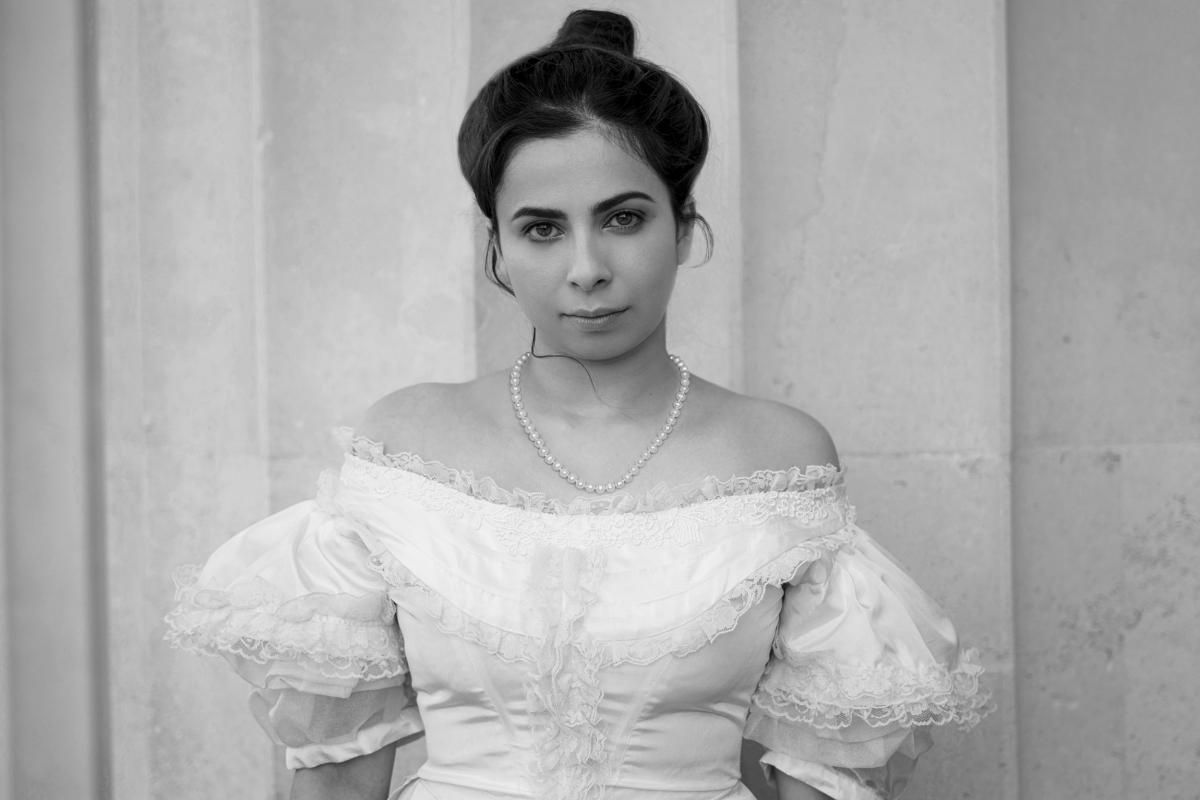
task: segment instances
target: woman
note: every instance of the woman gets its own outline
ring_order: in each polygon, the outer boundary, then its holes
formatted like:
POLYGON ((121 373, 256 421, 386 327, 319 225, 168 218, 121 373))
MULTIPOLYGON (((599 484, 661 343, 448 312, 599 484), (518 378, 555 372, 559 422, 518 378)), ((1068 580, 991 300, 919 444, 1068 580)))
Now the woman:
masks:
POLYGON ((854 523, 831 438, 814 419, 792 408, 735 394, 694 376, 666 350, 665 318, 676 274, 707 227, 695 209, 691 190, 708 152, 704 112, 683 86, 661 68, 633 57, 633 26, 620 14, 581 10, 569 15, 555 42, 499 71, 472 102, 459 133, 460 163, 489 227, 488 274, 520 304, 533 326, 533 345, 510 369, 459 385, 422 385, 401 390, 377 402, 353 435, 341 473, 325 477, 318 499, 286 509, 241 533, 215 553, 201 573, 183 576, 171 636, 181 646, 226 655, 257 688, 250 703, 262 724, 287 750, 295 798, 385 798, 396 744, 425 731, 429 760, 398 795, 407 798, 750 798, 738 775, 743 736, 766 746, 763 762, 784 799, 892 797, 902 788, 935 723, 974 724, 985 704, 975 665, 959 652, 953 627, 921 591, 854 523))

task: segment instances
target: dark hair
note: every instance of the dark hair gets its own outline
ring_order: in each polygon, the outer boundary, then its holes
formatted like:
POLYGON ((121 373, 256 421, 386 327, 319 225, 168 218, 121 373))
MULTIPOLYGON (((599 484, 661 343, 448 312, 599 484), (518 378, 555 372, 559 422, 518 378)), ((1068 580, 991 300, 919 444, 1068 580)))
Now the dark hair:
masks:
MULTIPOLYGON (((663 68, 634 56, 635 32, 630 20, 619 13, 580 9, 569 14, 551 44, 511 63, 491 77, 468 108, 458 133, 459 164, 483 215, 496 227, 496 196, 506 168, 516 148, 528 140, 561 137, 591 127, 599 127, 651 167, 667 187, 677 222, 698 223, 708 232, 704 219, 689 209, 692 190, 707 155, 709 136, 705 111, 681 82, 663 68)), ((494 254, 484 265, 490 279, 509 292, 496 274, 494 254)))

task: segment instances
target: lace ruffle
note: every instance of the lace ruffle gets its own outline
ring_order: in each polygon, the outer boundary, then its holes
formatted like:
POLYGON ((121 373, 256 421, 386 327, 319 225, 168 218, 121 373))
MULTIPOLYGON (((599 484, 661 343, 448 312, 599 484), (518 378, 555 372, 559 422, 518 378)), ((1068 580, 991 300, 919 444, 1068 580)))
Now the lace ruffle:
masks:
POLYGON ((976 650, 970 649, 963 652, 952 670, 940 664, 923 664, 914 672, 894 663, 854 666, 817 656, 794 662, 775 661, 769 668, 753 698, 753 704, 772 716, 821 729, 842 729, 860 721, 874 728, 897 724, 905 727, 954 724, 965 730, 977 724, 991 708, 990 694, 980 687, 981 668, 976 650))
POLYGON ((166 639, 174 646, 191 652, 236 656, 262 665, 290 661, 304 670, 327 678, 369 680, 402 676, 407 673, 402 644, 389 599, 383 593, 373 596, 316 593, 294 598, 281 598, 265 580, 251 579, 227 589, 199 586, 200 567, 190 564, 174 571, 177 605, 165 618, 168 628, 166 639))
POLYGON ((605 665, 627 663, 647 665, 669 654, 681 657, 697 651, 720 636, 735 629, 741 617, 761 601, 768 588, 781 586, 793 580, 804 567, 850 542, 855 535, 852 529, 844 528, 836 532, 815 538, 793 546, 739 582, 716 603, 679 627, 654 636, 633 640, 604 642, 601 647, 605 665))
POLYGON ((603 576, 605 560, 601 549, 547 548, 538 551, 527 592, 530 613, 539 620, 542 632, 533 670, 526 683, 526 698, 533 723, 534 755, 531 778, 539 789, 538 796, 550 800, 587 800, 601 796, 609 757, 608 737, 598 710, 603 695, 598 674, 601 662, 596 644, 582 626, 583 618, 596 601, 596 591, 603 576))
POLYGON ((831 464, 798 466, 783 470, 759 470, 747 475, 721 479, 714 476, 675 486, 660 484, 643 493, 621 491, 602 496, 581 496, 569 501, 562 501, 538 492, 502 488, 490 477, 477 478, 472 472, 454 468, 409 452, 387 453, 383 444, 357 434, 349 426, 335 429, 335 436, 346 452, 360 459, 385 467, 413 473, 449 487, 460 493, 498 505, 556 515, 598 515, 653 512, 684 507, 722 497, 778 492, 800 492, 842 485, 845 472, 831 464))
POLYGON ((713 502, 697 503, 655 512, 614 515, 584 514, 565 520, 562 515, 531 513, 524 508, 481 501, 445 484, 357 458, 348 458, 337 478, 331 472, 323 476, 323 485, 337 482, 346 489, 381 500, 396 495, 416 503, 428 512, 454 520, 463 528, 493 537, 496 545, 512 556, 527 557, 535 547, 546 545, 561 547, 589 547, 686 548, 702 543, 704 529, 719 526, 754 527, 782 520, 805 529, 854 521, 854 509, 845 500, 841 485, 803 491, 777 491, 721 496, 713 502))
POLYGON ((465 613, 418 577, 386 550, 371 555, 368 562, 390 586, 401 591, 403 597, 435 621, 439 630, 480 646, 489 653, 507 662, 533 662, 539 649, 539 643, 536 638, 506 630, 465 613))
MULTIPOLYGON (((767 589, 789 583, 807 565, 850 542, 856 533, 846 528, 791 547, 740 581, 711 606, 685 622, 659 634, 632 640, 598 640, 591 643, 592 656, 600 668, 627 663, 647 665, 668 655, 683 656, 694 652, 735 628, 743 615, 761 601, 767 589)), ((505 661, 536 662, 542 647, 540 638, 514 632, 467 614, 423 581, 385 549, 371 555, 368 562, 390 586, 400 590, 404 597, 436 622, 440 630, 476 644, 505 661)))

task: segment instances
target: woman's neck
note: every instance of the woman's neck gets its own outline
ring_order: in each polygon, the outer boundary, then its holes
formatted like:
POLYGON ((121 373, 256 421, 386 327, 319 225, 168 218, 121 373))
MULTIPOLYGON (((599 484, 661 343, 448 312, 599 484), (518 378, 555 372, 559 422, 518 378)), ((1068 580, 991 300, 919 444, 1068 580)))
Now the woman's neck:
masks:
POLYGON ((545 413, 556 413, 568 418, 599 421, 617 418, 626 419, 660 415, 679 387, 679 371, 669 358, 665 346, 665 337, 660 331, 636 348, 615 359, 598 361, 555 356, 551 353, 535 351, 536 356, 525 363, 521 373, 521 386, 526 405, 531 405, 545 413))

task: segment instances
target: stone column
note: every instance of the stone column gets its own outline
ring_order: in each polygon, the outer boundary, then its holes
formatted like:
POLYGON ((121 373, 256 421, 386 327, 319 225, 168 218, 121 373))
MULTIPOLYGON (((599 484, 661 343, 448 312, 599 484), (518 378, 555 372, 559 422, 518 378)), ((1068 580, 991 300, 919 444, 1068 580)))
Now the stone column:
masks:
POLYGON ((104 345, 109 547, 108 565, 114 798, 272 796, 272 747, 246 710, 246 686, 221 662, 172 651, 164 644, 162 619, 172 597, 171 569, 200 560, 228 537, 269 510, 262 325, 264 270, 261 254, 257 17, 255 4, 232 0, 201 3, 99 4, 96 24, 101 204, 98 221, 104 297, 104 345))
POLYGON ((24 3, 0 1, 0 422, 3 462, 0 472, 0 567, 0 618, 0 717, 0 797, 17 799, 46 797, 99 798, 107 795, 105 623, 103 586, 104 531, 99 423, 96 273, 88 213, 93 190, 87 112, 91 103, 84 4, 65 2, 24 3))

